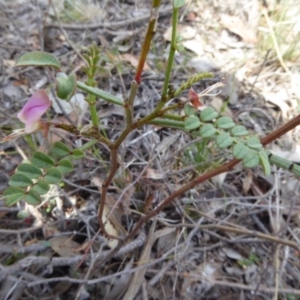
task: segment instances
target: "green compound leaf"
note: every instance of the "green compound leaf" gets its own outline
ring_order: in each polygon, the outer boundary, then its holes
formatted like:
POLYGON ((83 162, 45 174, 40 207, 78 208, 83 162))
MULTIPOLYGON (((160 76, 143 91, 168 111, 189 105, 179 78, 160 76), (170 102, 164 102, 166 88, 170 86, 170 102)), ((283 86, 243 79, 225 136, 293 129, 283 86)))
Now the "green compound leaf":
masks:
POLYGON ((40 168, 46 169, 54 166, 54 161, 47 155, 41 152, 37 152, 39 151, 35 152, 34 152, 32 157, 31 159, 31 163, 36 166, 40 168))
POLYGON ((178 8, 182 7, 185 3, 185 0, 174 0, 174 8, 178 8))
POLYGON ((217 120, 216 125, 219 128, 225 129, 229 129, 235 126, 235 124, 231 118, 226 116, 222 116, 224 117, 221 117, 217 120))
POLYGON ((17 169, 17 173, 22 174, 26 176, 31 179, 37 178, 41 176, 42 176, 42 170, 37 167, 29 163, 23 163, 19 165, 17 169))
POLYGON ((11 206, 15 204, 21 200, 25 197, 25 191, 20 188, 16 187, 8 187, 3 191, 3 195, 5 199, 6 197, 6 204, 7 206, 11 206))
POLYGON ((65 156, 69 154, 70 152, 69 148, 63 143, 61 142, 55 142, 53 145, 51 150, 53 153, 54 154, 58 156, 65 156))
POLYGON ((54 167, 48 170, 44 179, 45 180, 50 184, 54 184, 59 183, 62 179, 62 175, 61 171, 54 167))
POLYGON ((252 150, 249 150, 247 154, 243 157, 242 161, 244 166, 248 168, 252 168, 258 165, 260 161, 259 156, 257 152, 252 150))
POLYGON ((43 195, 47 193, 49 191, 50 187, 50 186, 46 180, 42 179, 40 181, 39 179, 33 187, 32 190, 36 191, 37 192, 39 193, 37 194, 43 195))
POLYGON ((9 185, 13 187, 27 187, 32 185, 33 183, 31 179, 25 175, 23 174, 16 173, 11 177, 9 181, 9 185))
POLYGON ((249 134, 249 133, 245 127, 241 125, 236 125, 238 126, 233 127, 231 130, 232 135, 235 136, 244 136, 249 134))
POLYGON ((259 157, 260 163, 263 168, 265 175, 269 176, 271 172, 271 168, 267 152, 263 150, 259 152, 259 157))
POLYGON ((216 132, 216 131, 215 127, 211 124, 206 124, 200 128, 200 136, 204 138, 207 138, 213 136, 216 132))
POLYGON ((58 164, 57 169, 62 173, 67 173, 71 172, 74 168, 74 167, 71 161, 67 159, 63 159, 58 162, 58 164))
POLYGON ((195 114, 197 111, 194 107, 187 103, 184 105, 184 111, 186 116, 189 116, 195 114))
POLYGON ((36 191, 31 189, 26 195, 25 197, 25 201, 29 204, 32 205, 36 205, 41 203, 41 198, 38 192, 36 191))
POLYGON ((249 149, 249 148, 242 143, 238 142, 235 146, 234 144, 233 151, 233 156, 237 159, 241 159, 248 153, 249 149))
POLYGON ((254 137, 250 137, 247 139, 247 143, 248 147, 253 148, 251 149, 255 149, 257 150, 262 148, 263 147, 261 143, 259 138, 257 137, 252 136, 254 137))
POLYGON ((72 152, 71 158, 72 157, 74 159, 80 159, 84 156, 84 152, 78 149, 74 149, 72 152))
POLYGON ((233 138, 229 135, 230 134, 225 132, 220 134, 219 134, 216 140, 216 142, 219 148, 225 148, 232 145, 233 141, 233 138))
POLYGON ((189 116, 189 117, 185 119, 184 124, 184 129, 187 130, 193 130, 198 128, 201 124, 201 123, 198 118, 197 116, 193 115, 189 116))
POLYGON ((75 92, 77 84, 77 79, 75 73, 71 73, 68 77, 65 73, 58 73, 56 78, 57 82, 57 90, 56 88, 57 95, 59 98, 67 101, 70 101, 71 98, 75 92))
POLYGON ((218 114, 212 107, 208 107, 206 108, 202 111, 200 115, 200 119, 204 122, 206 122, 210 121, 214 119, 218 116, 218 114))
POLYGON ((58 59, 53 55, 52 54, 40 51, 34 51, 23 54, 17 61, 16 66, 45 66, 52 67, 57 69, 61 69, 61 65, 58 59))

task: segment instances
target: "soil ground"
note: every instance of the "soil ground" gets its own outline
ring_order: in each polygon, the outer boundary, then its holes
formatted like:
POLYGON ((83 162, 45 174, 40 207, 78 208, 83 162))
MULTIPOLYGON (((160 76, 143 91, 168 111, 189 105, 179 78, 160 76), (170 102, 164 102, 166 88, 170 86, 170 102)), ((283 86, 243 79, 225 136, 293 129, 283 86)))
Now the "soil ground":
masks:
MULTIPOLYGON (((299 222, 300 218, 299 179, 288 172, 274 167, 270 176, 265 176, 261 168, 249 169, 238 166, 234 170, 198 186, 176 200, 142 228, 138 236, 127 244, 112 258, 99 266, 99 261, 109 253, 116 241, 107 241, 98 231, 97 209, 100 197, 99 187, 110 169, 108 149, 100 144, 86 152, 84 159, 76 161, 74 171, 65 177, 62 185, 53 185, 39 206, 22 203, 8 208, 0 197, 0 299, 194 299, 225 300, 300 299, 299 222)), ((175 89, 197 72, 211 72, 215 75, 192 86, 197 93, 220 81, 226 84, 221 91, 216 90, 201 100, 207 105, 211 105, 261 137, 277 128, 299 112, 300 88, 299 1, 209 1, 190 1, 181 9, 178 32, 182 39, 183 51, 176 53, 171 83, 175 89)), ((101 50, 97 80, 98 87, 121 98, 126 97, 133 79, 149 17, 150 1, 35 0, 29 1, 14 0, 10 1, 0 0, 0 92, 0 139, 23 127, 16 115, 27 100, 36 90, 53 86, 54 71, 46 68, 15 68, 17 57, 27 51, 42 50, 56 55, 62 63, 62 71, 66 73, 74 72, 81 81, 86 80, 83 70, 83 55, 94 42, 101 50)), ((116 201, 121 204, 114 210, 115 221, 110 230, 121 237, 132 229, 142 214, 155 208, 163 199, 200 174, 230 158, 227 151, 219 152, 201 139, 196 140, 186 133, 151 125, 147 125, 131 134, 119 150, 120 168, 110 187, 106 201, 109 211, 116 201)), ((169 47, 172 9, 168 1, 163 1, 158 25, 134 106, 135 119, 144 116, 155 107, 162 89, 169 47)), ((0 144, 0 191, 6 188, 10 177, 21 162, 31 157, 34 150, 46 152, 55 141, 61 141, 73 148, 83 145, 87 140, 52 128, 47 138, 40 134, 25 136, 0 144)), ((90 123, 90 115, 85 104, 79 101, 69 106, 57 100, 54 93, 52 97, 53 107, 46 117, 57 122, 74 124, 80 128, 90 123)), ((103 101, 97 101, 97 109, 103 132, 114 141, 124 127, 123 109, 103 101)), ((299 129, 296 128, 268 148, 275 153, 295 162, 300 162, 299 129)), ((187 101, 187 91, 173 101, 187 101)), ((77 97, 85 93, 77 90, 77 97)))

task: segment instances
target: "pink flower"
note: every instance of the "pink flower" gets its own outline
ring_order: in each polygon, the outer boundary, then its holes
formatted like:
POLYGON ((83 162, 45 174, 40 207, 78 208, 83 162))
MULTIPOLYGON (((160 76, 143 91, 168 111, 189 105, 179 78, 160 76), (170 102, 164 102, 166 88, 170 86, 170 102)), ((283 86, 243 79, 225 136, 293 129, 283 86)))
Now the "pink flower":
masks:
POLYGON ((22 122, 25 124, 25 131, 26 133, 30 133, 40 128, 40 123, 39 121, 41 117, 47 110, 51 105, 51 102, 48 95, 45 90, 37 90, 27 102, 21 111, 19 112, 17 116, 20 120, 22 122))

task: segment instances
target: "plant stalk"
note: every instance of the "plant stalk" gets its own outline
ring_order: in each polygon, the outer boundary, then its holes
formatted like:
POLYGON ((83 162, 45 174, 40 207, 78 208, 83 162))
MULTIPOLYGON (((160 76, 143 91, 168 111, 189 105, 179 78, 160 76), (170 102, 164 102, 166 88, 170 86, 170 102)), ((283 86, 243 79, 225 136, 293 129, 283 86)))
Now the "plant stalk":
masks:
POLYGON ((79 81, 77 81, 77 87, 82 90, 93 95, 110 103, 115 104, 119 106, 123 106, 124 104, 124 102, 120 99, 119 98, 108 93, 104 91, 94 87, 91 87, 79 81))

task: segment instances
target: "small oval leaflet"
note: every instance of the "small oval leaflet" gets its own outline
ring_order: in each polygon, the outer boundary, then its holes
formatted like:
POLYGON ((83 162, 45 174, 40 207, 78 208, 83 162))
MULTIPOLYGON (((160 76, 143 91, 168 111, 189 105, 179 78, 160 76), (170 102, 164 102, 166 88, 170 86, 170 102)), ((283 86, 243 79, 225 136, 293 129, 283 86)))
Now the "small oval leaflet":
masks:
POLYGON ((84 152, 79 149, 74 149, 72 152, 72 158, 75 159, 80 159, 84 156, 84 152))
POLYGON ((61 171, 63 173, 67 173, 71 172, 74 168, 74 167, 71 161, 67 159, 63 159, 58 162, 57 169, 61 171))
POLYGON ((210 121, 214 119, 218 116, 218 114, 212 107, 208 107, 206 108, 202 111, 200 115, 200 119, 204 122, 206 122, 210 121))
POLYGON ((28 204, 32 205, 36 205, 41 203, 41 198, 38 192, 35 191, 31 189, 26 195, 25 198, 25 200, 28 204))
POLYGON ((249 134, 249 133, 245 127, 241 125, 236 125, 238 126, 233 127, 231 130, 232 135, 235 136, 244 136, 249 134))
POLYGON ((41 51, 32 51, 22 55, 17 61, 16 64, 17 67, 22 66, 45 66, 52 67, 57 69, 61 69, 61 65, 58 59, 53 55, 52 54, 41 51))
POLYGON ((9 181, 9 185, 13 187, 27 187, 32 185, 33 184, 32 180, 25 175, 23 174, 16 173, 11 177, 9 181))
POLYGON ((34 185, 32 189, 36 191, 37 192, 39 193, 37 194, 43 195, 47 193, 49 191, 50 187, 50 186, 46 180, 42 179, 41 179, 37 181, 35 185, 34 185))
POLYGON ((223 116, 221 117, 216 121, 216 125, 218 128, 225 129, 229 129, 235 126, 235 124, 231 118, 227 116, 223 116))
POLYGON ((219 148, 225 148, 232 145, 233 141, 233 138, 229 135, 230 134, 225 132, 220 134, 219 134, 216 140, 216 142, 219 148))
POLYGON ((3 196, 6 197, 8 197, 15 194, 21 194, 25 195, 25 191, 22 189, 18 187, 7 187, 3 192, 3 196))
POLYGON ((55 142, 53 145, 51 150, 55 155, 60 156, 65 156, 69 154, 70 152, 69 148, 63 143, 61 142, 55 142))
POLYGON ((26 176, 31 179, 37 178, 43 175, 41 169, 29 163, 23 163, 19 165, 17 169, 17 172, 26 176))
POLYGON ((40 168, 46 169, 51 167, 54 166, 54 162, 52 158, 51 158, 47 155, 41 152, 35 151, 37 152, 34 152, 32 157, 31 159, 31 163, 36 166, 40 168))
POLYGON ((236 159, 241 159, 246 155, 249 150, 249 148, 242 143, 238 142, 235 146, 234 144, 233 150, 233 154, 236 159))
POLYGON ((8 187, 3 191, 3 195, 5 199, 6 197, 6 204, 7 206, 11 206, 13 205, 24 198, 25 196, 25 192, 23 189, 16 187, 8 187))
POLYGON ((196 115, 192 115, 187 118, 186 118, 184 122, 184 126, 185 130, 193 130, 198 128, 201 124, 201 123, 198 118, 198 117, 194 116, 196 115))
POLYGON ((6 205, 9 206, 11 206, 17 203, 25 197, 25 194, 15 194, 13 195, 12 195, 8 197, 7 197, 6 201, 6 205))
POLYGON ((259 156, 257 152, 252 150, 249 150, 247 154, 244 156, 242 161, 244 166, 248 168, 252 168, 258 165, 260 161, 259 160, 259 156))
POLYGON ((207 124, 203 125, 200 129, 200 136, 204 138, 207 138, 213 136, 216 132, 216 131, 215 127, 211 124, 207 124))
POLYGON ((186 103, 184 106, 184 109, 185 115, 189 116, 195 114, 197 110, 192 106, 190 104, 186 103))
POLYGON ((45 177, 43 178, 50 184, 56 184, 60 182, 62 178, 62 174, 57 168, 53 167, 48 170, 45 177))
POLYGON ((247 140, 247 143, 248 147, 252 148, 253 149, 261 149, 263 147, 261 143, 259 138, 254 136, 251 137, 250 136, 247 140))

